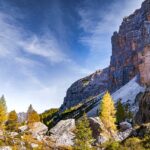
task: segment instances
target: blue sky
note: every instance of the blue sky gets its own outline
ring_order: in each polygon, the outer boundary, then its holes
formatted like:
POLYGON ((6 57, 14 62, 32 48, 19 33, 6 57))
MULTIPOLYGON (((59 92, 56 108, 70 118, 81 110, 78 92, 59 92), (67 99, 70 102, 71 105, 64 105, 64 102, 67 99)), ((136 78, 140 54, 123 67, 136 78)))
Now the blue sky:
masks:
POLYGON ((4 94, 6 98, 9 111, 14 109, 18 112, 22 111, 26 111, 30 103, 31 103, 36 110, 40 112, 53 107, 59 107, 62 103, 67 89, 74 81, 91 73, 92 73, 98 69, 102 69, 109 65, 111 53, 111 36, 119 27, 123 18, 131 13, 136 9, 140 7, 142 0, 93 0, 0 0, 0 84, 1 82, 0 91, 0 95, 4 94))

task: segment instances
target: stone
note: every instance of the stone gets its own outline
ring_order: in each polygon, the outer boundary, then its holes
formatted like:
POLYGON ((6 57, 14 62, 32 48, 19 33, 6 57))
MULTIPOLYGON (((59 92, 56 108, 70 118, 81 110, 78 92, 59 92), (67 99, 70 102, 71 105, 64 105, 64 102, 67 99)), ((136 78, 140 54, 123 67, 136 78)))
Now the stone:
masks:
POLYGON ((122 132, 118 132, 114 137, 115 141, 123 141, 129 137, 129 135, 130 137, 133 130, 131 127, 130 129, 128 129, 122 132))
POLYGON ((120 129, 123 131, 127 130, 128 129, 132 128, 132 125, 130 123, 126 122, 121 122, 119 125, 120 129))
POLYGON ((110 139, 105 136, 101 134, 101 135, 98 136, 97 141, 98 144, 102 144, 108 141, 110 141, 108 140, 110 139))
POLYGON ((11 132, 10 135, 11 137, 15 137, 19 135, 17 132, 11 132))
POLYGON ((28 131, 28 126, 27 125, 23 125, 25 126, 22 126, 18 128, 20 130, 18 131, 25 132, 27 129, 28 131))
POLYGON ((40 135, 45 135, 47 133, 48 129, 48 127, 44 124, 40 122, 37 122, 33 123, 31 130, 30 128, 29 131, 30 132, 35 135, 37 134, 40 135))
POLYGON ((99 118, 100 117, 91 117, 89 118, 90 128, 91 128, 93 137, 97 140, 101 137, 98 136, 100 135, 100 131, 105 131, 106 130, 104 126, 104 125, 99 118))
POLYGON ((75 136, 73 132, 75 128, 75 120, 73 119, 69 119, 65 120, 61 120, 60 122, 58 122, 56 126, 52 128, 49 132, 50 136, 50 138, 54 140, 58 147, 59 146, 63 145, 66 146, 70 146, 74 144, 73 140, 75 136))
POLYGON ((31 143, 31 146, 33 149, 38 148, 39 145, 34 143, 31 143))

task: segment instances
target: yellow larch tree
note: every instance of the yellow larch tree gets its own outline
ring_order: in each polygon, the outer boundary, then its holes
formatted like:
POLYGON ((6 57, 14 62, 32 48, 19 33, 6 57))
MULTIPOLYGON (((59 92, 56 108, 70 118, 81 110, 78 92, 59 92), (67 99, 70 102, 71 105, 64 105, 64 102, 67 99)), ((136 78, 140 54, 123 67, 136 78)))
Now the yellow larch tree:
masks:
POLYGON ((103 97, 103 98, 100 105, 100 118, 103 123, 107 129, 107 130, 112 131, 112 130, 116 130, 116 124, 115 126, 116 119, 116 115, 115 117, 116 112, 113 99, 112 98, 108 91, 107 91, 103 97))

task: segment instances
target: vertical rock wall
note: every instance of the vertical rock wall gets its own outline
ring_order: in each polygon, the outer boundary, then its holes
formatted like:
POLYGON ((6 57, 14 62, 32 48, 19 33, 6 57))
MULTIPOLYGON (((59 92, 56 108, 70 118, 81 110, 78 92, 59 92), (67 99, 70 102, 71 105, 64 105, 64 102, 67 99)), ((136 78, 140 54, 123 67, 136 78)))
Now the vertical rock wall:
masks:
POLYGON ((112 54, 111 58, 109 75, 110 81, 110 89, 111 91, 115 91, 128 82, 136 75, 141 73, 142 82, 146 82, 147 78, 149 81, 149 77, 146 77, 144 74, 145 71, 149 72, 150 70, 145 68, 149 67, 148 63, 150 61, 148 52, 143 53, 143 57, 140 56, 141 52, 148 51, 149 51, 147 45, 149 45, 150 43, 150 0, 147 0, 143 2, 142 7, 134 12, 133 14, 126 18, 124 18, 119 30, 119 32, 115 32, 112 37, 112 54), (140 68, 144 66, 144 71, 140 68), (146 60, 143 60, 145 56, 146 60), (140 64, 145 63, 142 65, 140 64))

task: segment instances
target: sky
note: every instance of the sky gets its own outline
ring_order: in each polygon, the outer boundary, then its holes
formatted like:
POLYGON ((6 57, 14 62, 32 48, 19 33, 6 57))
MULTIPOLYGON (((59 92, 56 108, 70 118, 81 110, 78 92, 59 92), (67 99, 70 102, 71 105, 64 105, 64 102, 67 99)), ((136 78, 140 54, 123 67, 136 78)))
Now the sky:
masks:
POLYGON ((71 85, 75 81, 109 65, 111 53, 111 37, 114 31, 117 31, 124 17, 134 12, 135 9, 139 8, 143 0, 131 0, 133 1, 125 0, 0 0, 0 85, 0 95, 4 94, 7 102, 8 111, 15 110, 18 112, 26 111, 29 105, 32 104, 35 110, 36 110, 40 113, 47 109, 59 107, 63 102, 67 90, 71 85))

